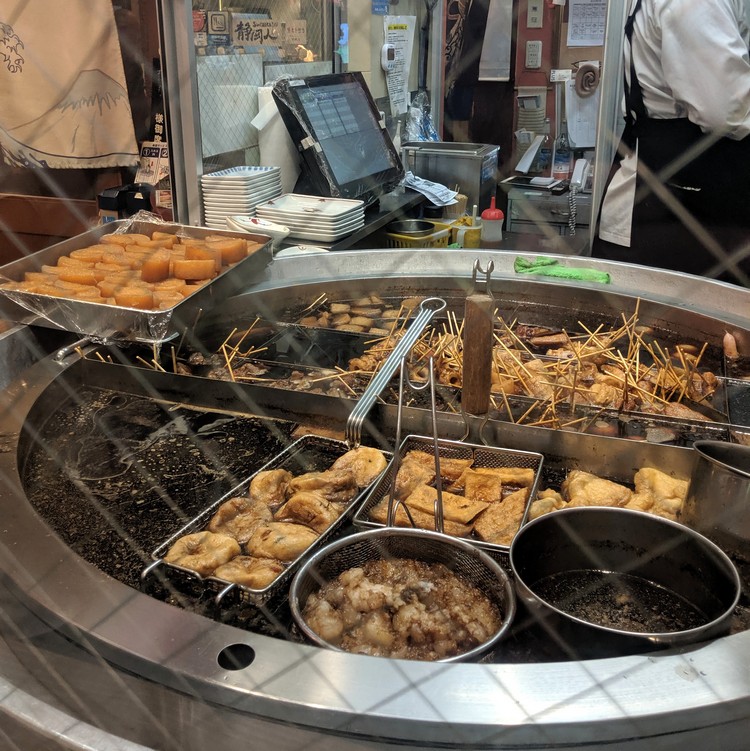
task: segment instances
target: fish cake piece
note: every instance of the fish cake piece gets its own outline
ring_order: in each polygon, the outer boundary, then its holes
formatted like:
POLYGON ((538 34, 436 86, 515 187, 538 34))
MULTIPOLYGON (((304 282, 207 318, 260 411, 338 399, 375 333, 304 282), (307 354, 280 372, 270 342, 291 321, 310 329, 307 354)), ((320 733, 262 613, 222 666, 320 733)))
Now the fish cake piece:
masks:
POLYGON ((230 560, 241 552, 240 544, 232 537, 222 534, 214 534, 210 530, 181 536, 169 549, 163 560, 167 563, 191 570, 204 577, 211 575, 216 568, 230 560))
POLYGON ((270 558, 285 562, 293 561, 303 553, 317 540, 318 534, 310 528, 298 523, 273 521, 261 526, 255 531, 245 547, 245 551, 249 555, 260 558, 270 558))
POLYGON ((387 460, 382 451, 371 447, 361 446, 348 451, 334 461, 330 468, 332 470, 349 470, 353 473, 356 483, 359 488, 365 487, 375 480, 387 466, 387 460))
POLYGON ((284 502, 288 485, 293 477, 292 473, 283 469, 275 469, 258 472, 251 481, 248 492, 250 499, 259 500, 272 508, 279 506, 284 502))
MULTIPOLYGON (((470 499, 444 490, 442 494, 443 517, 448 520, 466 524, 487 508, 489 504, 484 502, 470 499)), ((410 509, 415 508, 429 514, 433 514, 437 497, 437 489, 431 486, 423 485, 416 488, 405 500, 410 509)))
MULTIPOLYGON (((408 508, 416 528, 435 531, 435 520, 433 512, 426 513, 416 508, 408 508)), ((471 526, 444 518, 444 533, 456 537, 467 537, 471 532, 471 526)), ((388 497, 378 503, 370 509, 369 516, 371 520, 385 525, 387 523, 388 497)), ((396 527, 412 528, 412 525, 402 503, 397 506, 394 523, 396 527)))
POLYGON ((473 531, 480 540, 494 544, 503 545, 510 545, 520 526, 526 506, 529 492, 528 488, 523 488, 507 496, 502 502, 489 505, 475 520, 473 526, 473 531))
POLYGON ((220 566, 214 571, 213 576, 223 580, 258 590, 264 589, 272 583, 286 568, 283 563, 278 560, 239 555, 227 563, 220 566))
POLYGON ((297 522, 304 524, 320 534, 330 526, 339 518, 342 508, 330 502, 319 491, 299 491, 291 496, 274 514, 275 520, 297 522))
POLYGON ((358 489, 356 480, 353 471, 348 468, 343 469, 331 469, 320 472, 309 472, 298 476, 291 479, 287 487, 287 497, 301 491, 318 491, 329 501, 335 503, 347 503, 355 497, 358 489))
POLYGON ((229 535, 235 539, 242 545, 248 541, 257 527, 264 523, 272 521, 273 515, 269 506, 259 500, 246 497, 235 497, 221 504, 210 520, 207 527, 210 532, 229 535))

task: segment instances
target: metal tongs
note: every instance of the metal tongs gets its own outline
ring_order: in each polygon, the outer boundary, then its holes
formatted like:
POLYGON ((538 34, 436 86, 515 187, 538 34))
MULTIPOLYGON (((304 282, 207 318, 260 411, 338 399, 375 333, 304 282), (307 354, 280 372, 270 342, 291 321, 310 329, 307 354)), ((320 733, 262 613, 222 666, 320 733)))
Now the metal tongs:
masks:
POLYGON ((346 424, 345 434, 348 445, 353 448, 360 444, 362 426, 367 415, 379 396, 388 384, 401 363, 419 338, 433 316, 447 307, 445 300, 440 297, 427 298, 420 303, 417 314, 406 332, 400 339, 381 367, 372 378, 360 400, 350 414, 346 424))
POLYGON ((435 479, 436 497, 434 505, 435 530, 440 533, 444 533, 444 525, 442 495, 442 480, 440 472, 440 464, 435 393, 435 378, 433 357, 428 358, 428 380, 421 385, 417 385, 412 382, 407 371, 405 356, 400 363, 399 393, 395 444, 392 461, 392 480, 386 522, 386 527, 394 527, 397 507, 401 505, 408 517, 412 527, 416 527, 411 512, 401 499, 396 499, 396 481, 400 466, 401 434, 404 391, 405 381, 412 390, 418 392, 429 388, 435 470, 435 479))

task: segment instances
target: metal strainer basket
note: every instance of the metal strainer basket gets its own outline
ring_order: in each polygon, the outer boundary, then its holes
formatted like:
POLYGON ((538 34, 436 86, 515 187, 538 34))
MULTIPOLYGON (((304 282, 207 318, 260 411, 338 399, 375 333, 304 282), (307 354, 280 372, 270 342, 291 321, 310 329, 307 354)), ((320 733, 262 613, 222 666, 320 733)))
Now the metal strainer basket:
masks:
POLYGON ((439 563, 444 565, 460 578, 481 590, 499 610, 501 617, 501 626, 487 641, 465 652, 438 661, 453 662, 475 659, 492 649, 509 631, 516 611, 515 593, 506 571, 485 552, 463 541, 434 532, 422 530, 386 528, 358 533, 341 539, 322 548, 302 566, 292 581, 289 598, 292 615, 303 634, 314 644, 338 651, 343 651, 320 637, 307 623, 302 613, 309 596, 348 569, 362 565, 371 560, 394 558, 413 559, 428 563, 439 563))

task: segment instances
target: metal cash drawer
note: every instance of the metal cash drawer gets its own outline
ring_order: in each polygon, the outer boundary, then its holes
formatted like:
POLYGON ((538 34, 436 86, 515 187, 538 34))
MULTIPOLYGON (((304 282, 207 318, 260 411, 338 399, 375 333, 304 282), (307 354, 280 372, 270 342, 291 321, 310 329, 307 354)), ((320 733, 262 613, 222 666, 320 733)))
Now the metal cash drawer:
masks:
MULTIPOLYGON (((507 231, 512 232, 538 233, 544 225, 552 226, 562 235, 569 234, 569 222, 571 209, 569 199, 571 194, 554 195, 540 191, 524 190, 513 188, 508 195, 508 212, 507 231)), ((575 197, 577 210, 576 227, 589 226, 591 221, 591 193, 578 193, 575 197)))

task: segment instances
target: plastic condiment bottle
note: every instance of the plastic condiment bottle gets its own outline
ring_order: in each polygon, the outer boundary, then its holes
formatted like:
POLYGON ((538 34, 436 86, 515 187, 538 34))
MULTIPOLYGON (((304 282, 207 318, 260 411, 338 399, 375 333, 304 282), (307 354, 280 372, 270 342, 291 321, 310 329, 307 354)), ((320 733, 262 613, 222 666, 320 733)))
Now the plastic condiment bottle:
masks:
POLYGON ((504 217, 503 211, 497 208, 495 204, 496 200, 492 195, 490 207, 484 210, 481 215, 481 248, 500 248, 502 239, 502 229, 504 217))

